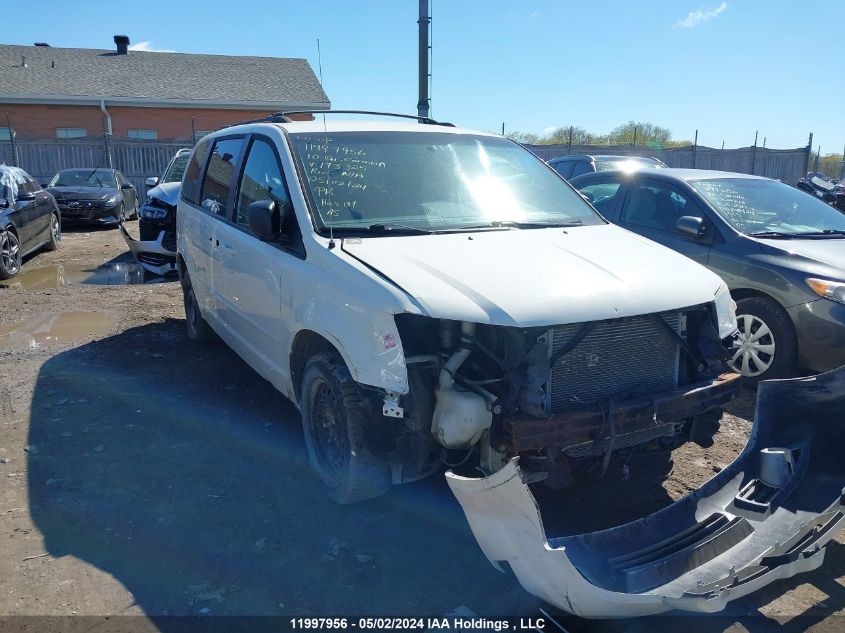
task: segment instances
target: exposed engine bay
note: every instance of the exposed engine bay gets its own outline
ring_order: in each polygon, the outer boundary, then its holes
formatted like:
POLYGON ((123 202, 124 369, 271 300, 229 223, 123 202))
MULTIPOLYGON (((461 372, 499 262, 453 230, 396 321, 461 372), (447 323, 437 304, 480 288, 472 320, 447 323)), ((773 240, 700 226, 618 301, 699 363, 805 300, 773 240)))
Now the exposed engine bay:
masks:
MULTIPOLYGON (((550 327, 511 327, 469 323, 405 314, 396 317, 412 385, 404 417, 414 422, 397 445, 410 442, 431 457, 437 455, 448 464, 478 467, 488 476, 502 468, 513 457, 520 456, 523 471, 556 487, 571 483, 573 467, 601 477, 615 451, 652 442, 668 447, 691 436, 695 439, 715 433, 722 406, 737 394, 740 376, 725 372, 724 360, 731 340, 720 341, 712 303, 670 312, 550 327)), ((427 471, 436 466, 416 458, 413 466, 427 471)), ((427 473, 405 471, 401 481, 409 481, 427 473)))

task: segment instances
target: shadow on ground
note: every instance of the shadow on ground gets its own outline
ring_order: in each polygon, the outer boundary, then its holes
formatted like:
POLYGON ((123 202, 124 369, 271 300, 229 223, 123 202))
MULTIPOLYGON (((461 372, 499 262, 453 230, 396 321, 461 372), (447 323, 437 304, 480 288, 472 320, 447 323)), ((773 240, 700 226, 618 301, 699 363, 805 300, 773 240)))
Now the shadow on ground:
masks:
MULTIPOLYGON (((385 498, 352 506, 338 506, 329 500, 307 466, 297 410, 223 345, 201 346, 185 340, 183 320, 162 323, 138 327, 57 355, 42 366, 34 391, 30 428, 29 491, 32 516, 52 557, 73 555, 116 577, 132 594, 136 602, 164 632, 177 624, 158 616, 195 614, 206 608, 213 615, 399 615, 442 615, 462 604, 483 615, 537 615, 537 604, 511 577, 498 574, 484 559, 454 498, 440 475, 414 485, 395 488, 385 498)), ((844 591, 833 575, 845 565, 845 547, 832 542, 825 568, 773 586, 732 606, 727 618, 670 617, 600 623, 566 618, 568 630, 638 631, 690 629, 705 631, 739 622, 750 631, 797 630, 798 624, 779 624, 756 611, 789 589, 809 581, 830 597, 829 607, 842 604, 844 591)), ((612 474, 611 486, 595 490, 597 504, 622 506, 625 514, 668 502, 656 487, 653 499, 637 498, 633 491, 613 498, 601 496, 608 490, 626 491, 629 483, 612 474)), ((815 607, 796 620, 802 627, 829 614, 830 608, 815 607)), ((658 459, 651 474, 658 483, 668 465, 658 459)))
POLYGON ((419 484, 397 488, 382 500, 342 507, 330 501, 308 469, 297 410, 224 346, 201 346, 185 340, 182 320, 163 324, 141 326, 63 353, 43 364, 34 392, 29 444, 37 447, 29 459, 29 490, 32 515, 52 556, 73 555, 107 572, 124 584, 147 614, 193 614, 206 607, 213 614, 443 614, 464 603, 482 612, 518 613, 536 605, 511 579, 496 572, 480 553, 460 509, 440 476, 419 484))

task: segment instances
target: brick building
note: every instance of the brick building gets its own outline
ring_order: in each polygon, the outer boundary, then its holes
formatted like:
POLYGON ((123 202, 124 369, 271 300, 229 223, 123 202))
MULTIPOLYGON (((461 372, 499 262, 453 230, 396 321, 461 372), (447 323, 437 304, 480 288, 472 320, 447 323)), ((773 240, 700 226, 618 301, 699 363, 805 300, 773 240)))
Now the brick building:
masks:
POLYGON ((47 139, 101 136, 108 132, 114 137, 187 140, 228 124, 282 110, 328 109, 331 103, 306 59, 170 53, 128 50, 128 37, 115 35, 116 48, 112 50, 57 48, 39 44, 32 46, 0 45, 0 141, 9 139, 12 129, 16 139, 47 139))

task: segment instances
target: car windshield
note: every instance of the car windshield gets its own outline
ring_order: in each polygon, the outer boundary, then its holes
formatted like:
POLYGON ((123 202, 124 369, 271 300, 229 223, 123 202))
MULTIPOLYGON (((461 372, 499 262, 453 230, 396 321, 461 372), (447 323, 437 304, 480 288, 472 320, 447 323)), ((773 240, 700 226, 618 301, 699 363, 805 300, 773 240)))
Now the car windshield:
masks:
POLYGON ((774 180, 742 178, 722 178, 692 181, 691 186, 707 199, 725 220, 740 232, 753 235, 769 236, 834 235, 845 230, 845 214, 815 197, 789 185, 774 180))
POLYGON ((658 161, 645 158, 635 157, 624 159, 616 159, 608 160, 596 159, 595 163, 596 171, 609 171, 613 170, 630 171, 643 168, 662 168, 666 166, 658 161))
POLYGON ((161 182, 181 182, 189 160, 190 158, 190 151, 175 157, 168 167, 161 182))
POLYGON ((290 136, 319 230, 332 226, 334 230, 381 230, 415 231, 468 230, 499 226, 526 228, 560 225, 571 226, 603 223, 582 198, 536 156, 510 140, 495 137, 437 132, 334 132, 330 133, 294 133, 290 136))
POLYGON ((107 169, 96 169, 79 169, 65 170, 61 171, 55 175, 49 184, 50 187, 90 187, 113 188, 117 187, 114 172, 107 169))

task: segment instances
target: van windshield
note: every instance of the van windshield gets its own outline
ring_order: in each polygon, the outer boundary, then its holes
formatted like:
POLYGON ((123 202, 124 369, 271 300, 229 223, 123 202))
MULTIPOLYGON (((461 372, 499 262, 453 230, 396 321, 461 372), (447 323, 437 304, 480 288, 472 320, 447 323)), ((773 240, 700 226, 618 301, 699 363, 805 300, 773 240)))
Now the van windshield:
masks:
POLYGON ((512 141, 497 137, 431 132, 367 132, 291 133, 290 137, 318 229, 362 231, 389 228, 410 231, 468 230, 499 226, 524 228, 602 224, 603 220, 554 172, 537 157, 512 141))

